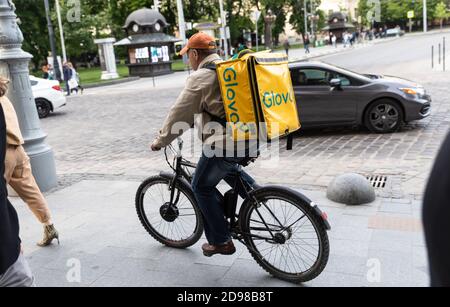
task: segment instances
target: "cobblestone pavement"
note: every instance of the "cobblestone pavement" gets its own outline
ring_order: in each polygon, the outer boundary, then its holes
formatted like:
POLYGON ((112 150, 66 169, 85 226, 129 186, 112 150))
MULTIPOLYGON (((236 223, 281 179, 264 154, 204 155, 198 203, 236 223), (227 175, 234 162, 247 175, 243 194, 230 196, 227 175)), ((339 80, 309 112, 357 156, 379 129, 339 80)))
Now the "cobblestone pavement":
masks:
MULTIPOLYGON (((381 197, 420 199, 431 166, 440 144, 450 125, 450 91, 448 87, 449 73, 431 71, 426 60, 383 66, 381 57, 375 59, 380 63, 367 66, 367 62, 352 61, 357 56, 364 58, 366 51, 377 54, 390 44, 392 48, 406 44, 408 40, 399 40, 324 58, 328 62, 344 61, 350 68, 370 72, 392 74, 421 82, 433 97, 433 115, 424 120, 408 124, 398 133, 382 135, 372 134, 363 129, 333 129, 301 131, 294 141, 294 150, 290 152, 281 149, 276 169, 261 167, 263 160, 250 167, 250 171, 262 183, 279 183, 304 187, 310 189, 324 189, 334 176, 347 172, 355 172, 365 175, 383 175, 388 177, 387 188, 378 191, 381 197)), ((187 73, 178 73, 156 79, 154 88, 151 78, 115 86, 88 90, 85 95, 69 98, 67 106, 42 121, 43 129, 49 133, 47 142, 54 148, 61 187, 77 179, 111 176, 123 179, 127 176, 142 178, 166 168, 162 153, 149 153, 149 145, 182 88, 187 73)))

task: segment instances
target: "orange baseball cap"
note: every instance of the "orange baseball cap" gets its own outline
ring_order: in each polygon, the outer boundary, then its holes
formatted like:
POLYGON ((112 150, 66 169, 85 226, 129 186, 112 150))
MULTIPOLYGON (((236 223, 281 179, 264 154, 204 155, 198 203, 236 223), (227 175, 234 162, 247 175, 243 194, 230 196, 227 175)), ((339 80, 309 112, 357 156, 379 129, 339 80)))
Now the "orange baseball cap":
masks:
POLYGON ((217 45, 214 38, 203 32, 201 32, 194 34, 188 41, 188 42, 184 48, 180 51, 180 55, 183 55, 187 53, 189 49, 208 49, 212 50, 217 48, 217 45))

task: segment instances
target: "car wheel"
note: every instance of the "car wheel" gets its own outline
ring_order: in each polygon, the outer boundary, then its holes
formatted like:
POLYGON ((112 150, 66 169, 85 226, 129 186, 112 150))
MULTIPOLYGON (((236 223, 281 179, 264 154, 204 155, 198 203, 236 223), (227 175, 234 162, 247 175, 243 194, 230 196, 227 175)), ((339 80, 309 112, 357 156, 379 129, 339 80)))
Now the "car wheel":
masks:
POLYGON ((382 99, 377 101, 370 105, 366 112, 365 117, 365 123, 367 128, 371 131, 375 133, 389 133, 397 131, 400 127, 404 118, 402 109, 399 104, 392 100, 386 99, 382 99))
POLYGON ((36 99, 36 106, 39 117, 40 118, 45 118, 50 114, 51 110, 51 106, 49 102, 47 100, 43 99, 36 99))

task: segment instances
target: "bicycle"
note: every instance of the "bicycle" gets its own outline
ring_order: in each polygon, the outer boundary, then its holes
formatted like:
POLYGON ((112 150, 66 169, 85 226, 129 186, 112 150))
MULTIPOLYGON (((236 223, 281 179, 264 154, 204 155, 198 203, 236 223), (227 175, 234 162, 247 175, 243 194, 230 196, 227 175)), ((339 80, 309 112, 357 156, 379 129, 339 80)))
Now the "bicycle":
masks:
MULTIPOLYGON (((227 220, 233 238, 244 244, 256 262, 267 272, 279 279, 296 283, 309 281, 317 277, 325 268, 329 258, 329 243, 327 231, 331 229, 326 214, 321 211, 316 204, 300 193, 288 188, 276 186, 267 186, 254 189, 240 177, 241 165, 236 173, 236 186, 223 195, 224 216, 227 220), (238 196, 236 192, 238 188, 244 189, 246 197, 238 208, 238 196)), ((154 239, 167 246, 177 248, 187 248, 198 242, 203 232, 203 218, 190 184, 194 175, 189 169, 195 169, 196 165, 182 157, 183 142, 178 139, 178 150, 171 145, 164 150, 166 161, 173 172, 163 172, 147 179, 141 184, 136 193, 136 208, 139 219, 146 230, 154 239), (173 162, 169 160, 168 149, 174 154, 173 162)))

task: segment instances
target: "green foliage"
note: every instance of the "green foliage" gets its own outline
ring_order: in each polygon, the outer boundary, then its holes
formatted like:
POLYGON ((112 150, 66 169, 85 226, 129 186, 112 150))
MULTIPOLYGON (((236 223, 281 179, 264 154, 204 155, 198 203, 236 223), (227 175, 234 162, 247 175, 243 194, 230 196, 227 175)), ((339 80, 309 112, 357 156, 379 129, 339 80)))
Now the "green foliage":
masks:
MULTIPOLYGON (((290 17, 289 22, 294 28, 298 33, 305 34, 305 17, 304 13, 305 1, 307 6, 307 12, 309 13, 311 12, 310 1, 308 0, 289 0, 289 7, 292 14, 290 17)), ((319 16, 319 30, 321 25, 325 26, 325 13, 318 9, 322 1, 319 0, 314 1, 316 9, 314 13, 319 16)), ((310 31, 309 26, 310 22, 308 18, 308 31, 310 31)), ((317 25, 315 27, 317 30, 317 25)))
MULTIPOLYGON (((67 17, 73 7, 70 0, 59 0, 61 9, 68 58, 81 57, 86 53, 97 53, 97 47, 94 43, 94 39, 111 36, 120 39, 126 34, 122 28, 128 15, 138 9, 146 7, 151 8, 154 4, 154 0, 81 0, 81 9, 80 20, 76 22, 69 22, 67 17)), ((255 26, 250 18, 252 10, 256 7, 263 13, 257 25, 261 36, 264 32, 264 17, 269 8, 277 18, 272 29, 272 33, 277 46, 279 34, 283 33, 288 13, 293 13, 290 19, 298 33, 303 33, 303 6, 304 0, 224 0, 224 9, 228 12, 227 20, 230 30, 232 44, 236 45, 244 30, 255 31, 255 26)), ((44 0, 13 0, 17 8, 17 13, 21 20, 21 28, 25 37, 23 48, 34 56, 33 63, 37 66, 45 62, 50 49, 44 5, 44 0)), ((219 0, 183 0, 185 20, 193 23, 205 21, 211 21, 216 22, 219 16, 219 0)), ((169 24, 168 33, 173 35, 177 28, 178 21, 176 0, 161 0, 160 12, 165 16, 169 24)), ((61 54, 61 50, 58 25, 55 7, 55 0, 49 0, 53 26, 55 31, 58 53, 61 54)), ((318 27, 324 26, 325 18, 323 12, 316 11, 321 18, 318 27)), ((117 48, 118 55, 125 55, 124 50, 117 48)), ((316 7, 320 5, 320 0, 315 0, 316 7)))
MULTIPOLYGON (((414 20, 421 22, 422 20, 423 4, 423 0, 381 0, 381 23, 395 25, 393 24, 406 25, 408 21, 407 12, 411 10, 415 11, 415 16, 414 20)), ((440 19, 437 13, 438 12, 437 7, 441 2, 445 5, 441 0, 427 0, 428 20, 440 19)), ((367 13, 370 11, 371 7, 368 0, 360 0, 359 3, 358 10, 364 25, 369 25, 367 18, 367 13)))
POLYGON ((47 25, 44 5, 44 1, 15 0, 14 2, 17 8, 16 13, 20 21, 20 27, 24 36, 23 49, 27 51, 33 55, 32 63, 37 68, 41 63, 47 57, 49 48, 49 41, 47 33, 47 25))
MULTIPOLYGON (((71 57, 80 57, 83 53, 92 52, 96 52, 97 47, 94 43, 94 38, 99 38, 106 37, 111 35, 111 28, 108 26, 111 24, 111 20, 109 12, 109 0, 90 0, 84 2, 81 7, 80 17, 79 21, 72 21, 67 17, 69 12, 73 7, 68 5, 68 1, 61 1, 61 16, 62 14, 64 32, 67 51, 71 57)), ((57 28, 57 19, 56 14, 53 10, 52 19, 56 30, 57 28)), ((59 46, 59 40, 57 40, 59 46)))
POLYGON ((439 2, 441 3, 438 3, 435 9, 435 17, 440 20, 442 20, 450 17, 450 13, 449 10, 444 2, 439 2))

